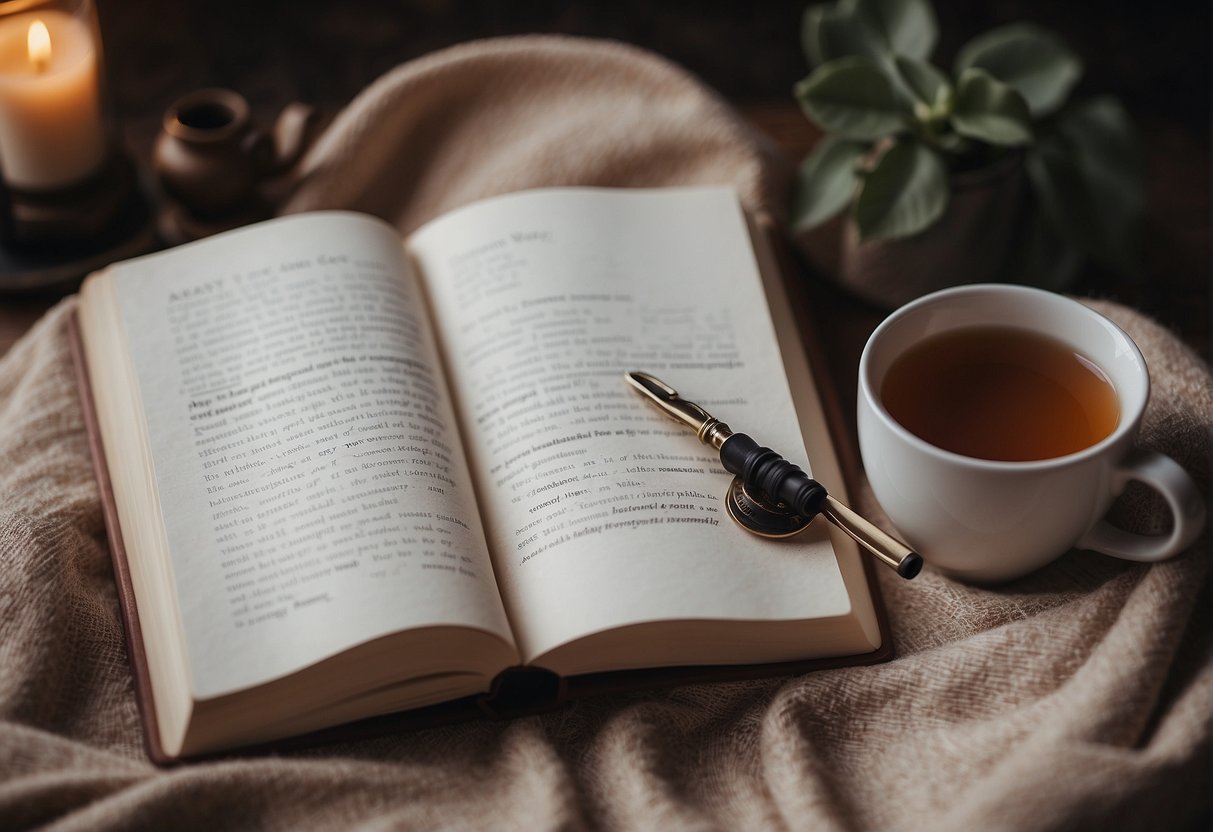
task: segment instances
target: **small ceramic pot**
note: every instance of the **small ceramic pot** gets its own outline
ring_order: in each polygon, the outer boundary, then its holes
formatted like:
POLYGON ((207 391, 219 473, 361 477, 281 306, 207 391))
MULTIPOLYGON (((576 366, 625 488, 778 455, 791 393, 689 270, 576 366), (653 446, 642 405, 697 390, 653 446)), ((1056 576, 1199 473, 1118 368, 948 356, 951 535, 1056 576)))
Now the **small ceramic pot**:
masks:
POLYGON ((940 289, 963 284, 998 282, 1003 277, 1025 198, 1025 178, 1022 155, 1013 154, 986 168, 952 175, 950 200, 944 215, 926 230, 912 237, 859 242, 858 231, 852 219, 844 225, 838 282, 854 294, 889 310, 940 289))
POLYGON ((203 89, 181 98, 168 109, 153 154, 153 167, 164 190, 197 217, 216 217, 237 211, 252 197, 259 182, 292 166, 302 154, 315 110, 305 104, 293 104, 284 109, 277 122, 273 135, 258 129, 253 123, 247 101, 237 93, 223 89, 203 89))

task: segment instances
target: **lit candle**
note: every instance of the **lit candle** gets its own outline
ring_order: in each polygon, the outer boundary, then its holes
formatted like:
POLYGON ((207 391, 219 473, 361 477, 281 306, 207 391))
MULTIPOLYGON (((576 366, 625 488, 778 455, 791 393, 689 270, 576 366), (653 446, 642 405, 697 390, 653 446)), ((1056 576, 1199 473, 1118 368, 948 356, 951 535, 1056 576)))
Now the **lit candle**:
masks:
POLYGON ((97 53, 90 28, 85 21, 59 11, 49 9, 35 13, 20 14, 0 19, 0 167, 9 186, 32 191, 52 190, 76 183, 99 169, 106 157, 107 145, 102 114, 97 53))

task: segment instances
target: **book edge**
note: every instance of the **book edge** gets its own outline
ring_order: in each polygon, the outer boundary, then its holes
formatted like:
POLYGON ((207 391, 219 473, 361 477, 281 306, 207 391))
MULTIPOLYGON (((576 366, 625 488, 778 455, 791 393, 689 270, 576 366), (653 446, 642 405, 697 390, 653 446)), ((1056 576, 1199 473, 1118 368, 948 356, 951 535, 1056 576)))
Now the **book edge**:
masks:
POLYGON ((129 663, 132 669, 137 710, 140 714, 144 735, 144 744, 150 760, 158 765, 169 765, 177 759, 166 753, 160 742, 159 727, 137 605, 111 481, 96 413, 92 385, 84 350, 78 315, 80 311, 75 307, 67 317, 68 340, 75 369, 77 388, 109 546, 129 663))
MULTIPOLYGON (((783 289, 792 311, 797 334, 812 372, 818 399, 825 418, 832 448, 848 494, 853 494, 862 472, 862 466, 848 435, 846 420, 824 349, 810 315, 806 293, 800 285, 786 277, 793 270, 788 242, 780 227, 769 214, 755 215, 755 225, 765 233, 775 259, 783 289), (826 390, 820 382, 824 378, 832 382, 826 390)), ((861 562, 874 610, 881 644, 875 651, 858 655, 870 657, 870 661, 854 664, 873 664, 891 661, 896 656, 888 611, 881 589, 874 559, 861 554, 861 562)))

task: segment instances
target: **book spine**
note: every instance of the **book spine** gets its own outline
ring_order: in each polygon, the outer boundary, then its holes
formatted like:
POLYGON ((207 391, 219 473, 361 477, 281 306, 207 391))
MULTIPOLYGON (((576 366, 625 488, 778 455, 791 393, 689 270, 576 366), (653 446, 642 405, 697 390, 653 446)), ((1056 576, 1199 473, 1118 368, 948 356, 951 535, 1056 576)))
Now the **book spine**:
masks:
POLYGON ((567 687, 565 679, 552 671, 536 667, 517 666, 508 668, 497 674, 492 683, 489 692, 479 697, 477 704, 482 713, 492 719, 506 719, 544 713, 558 709, 566 701, 567 687))

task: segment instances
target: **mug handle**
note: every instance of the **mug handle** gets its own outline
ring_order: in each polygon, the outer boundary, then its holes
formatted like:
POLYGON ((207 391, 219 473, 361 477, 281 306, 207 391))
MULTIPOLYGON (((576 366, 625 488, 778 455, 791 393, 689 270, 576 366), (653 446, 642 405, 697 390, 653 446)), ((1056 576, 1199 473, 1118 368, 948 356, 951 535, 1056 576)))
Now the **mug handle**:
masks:
POLYGON ((1179 553, 1192 543, 1203 530, 1206 512, 1203 501, 1194 482, 1185 470, 1171 458, 1155 451, 1136 449, 1114 470, 1111 486, 1118 496, 1130 480, 1137 480, 1153 488, 1166 500, 1173 518, 1173 527, 1169 535, 1143 535, 1127 532, 1101 520, 1083 535, 1075 545, 1081 549, 1089 549, 1120 558, 1142 562, 1160 561, 1179 553))

